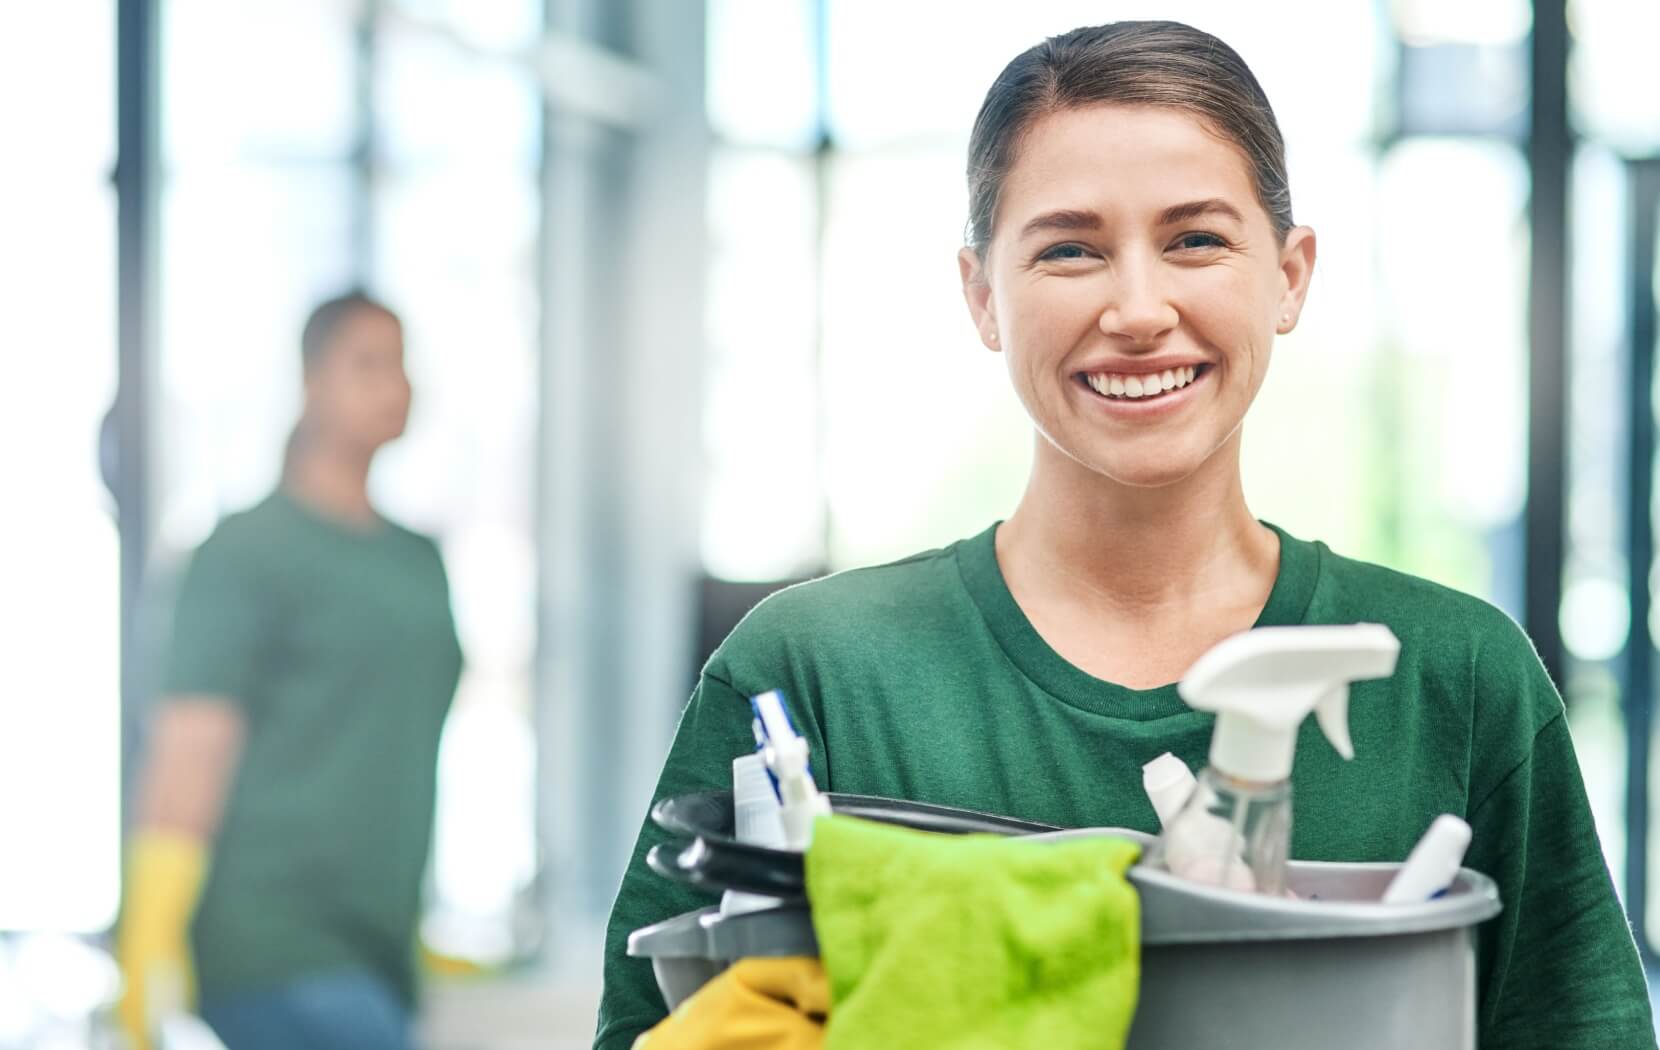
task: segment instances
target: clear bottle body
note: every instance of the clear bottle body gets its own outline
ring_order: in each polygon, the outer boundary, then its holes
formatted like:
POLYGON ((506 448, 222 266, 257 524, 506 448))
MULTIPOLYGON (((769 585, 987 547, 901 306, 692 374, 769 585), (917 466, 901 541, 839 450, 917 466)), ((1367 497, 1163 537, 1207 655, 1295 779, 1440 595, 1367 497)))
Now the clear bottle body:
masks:
POLYGON ((1208 767, 1199 774, 1196 789, 1154 846, 1151 862, 1192 881, 1244 891, 1284 896, 1292 824, 1292 794, 1289 780, 1265 784, 1239 780, 1208 767))

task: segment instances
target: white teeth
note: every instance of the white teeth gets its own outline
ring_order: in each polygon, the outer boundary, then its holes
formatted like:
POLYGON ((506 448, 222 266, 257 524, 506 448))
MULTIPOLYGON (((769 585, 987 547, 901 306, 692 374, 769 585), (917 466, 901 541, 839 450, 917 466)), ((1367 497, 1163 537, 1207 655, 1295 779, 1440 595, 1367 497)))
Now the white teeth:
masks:
POLYGON ((1184 366, 1176 369, 1168 369, 1158 373, 1130 375, 1115 375, 1096 373, 1085 374, 1085 379, 1092 389, 1103 396, 1131 399, 1156 396, 1166 391, 1182 388, 1194 382, 1197 377, 1197 366, 1184 366))

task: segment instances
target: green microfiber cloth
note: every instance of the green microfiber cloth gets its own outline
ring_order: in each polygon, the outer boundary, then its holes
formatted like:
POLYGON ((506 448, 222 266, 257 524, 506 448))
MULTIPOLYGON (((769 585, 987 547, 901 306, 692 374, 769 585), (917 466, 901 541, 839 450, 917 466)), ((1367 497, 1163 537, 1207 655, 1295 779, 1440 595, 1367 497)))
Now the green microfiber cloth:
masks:
POLYGON ((819 819, 806 858, 807 886, 821 957, 831 983, 831 1008, 825 1050, 934 1047, 952 1050, 1122 1048, 1135 1010, 1139 985, 1139 899, 1123 875, 1141 851, 1134 842, 1109 838, 1036 843, 989 835, 951 836, 913 831, 841 816, 819 819))

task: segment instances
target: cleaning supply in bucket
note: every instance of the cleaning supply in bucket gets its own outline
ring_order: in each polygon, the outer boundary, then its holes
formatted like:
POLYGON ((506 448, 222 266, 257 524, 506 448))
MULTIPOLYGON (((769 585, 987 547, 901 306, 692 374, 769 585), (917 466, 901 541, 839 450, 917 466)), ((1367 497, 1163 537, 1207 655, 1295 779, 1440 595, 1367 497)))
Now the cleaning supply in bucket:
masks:
MULTIPOLYGON (((1155 845, 1151 862, 1191 881, 1244 892, 1258 892, 1259 884, 1248 855, 1247 827, 1262 839, 1270 839, 1276 830, 1274 824, 1285 807, 1276 807, 1278 801, 1289 802, 1289 792, 1263 792, 1252 797, 1230 786, 1217 791, 1217 776, 1208 769, 1202 773, 1181 809, 1164 824, 1164 833, 1155 845), (1223 813, 1234 813, 1238 821, 1230 818, 1223 813)), ((1283 837, 1289 842, 1289 824, 1283 837)))
MULTIPOLYGON (((761 753, 752 753, 733 759, 733 780, 734 834, 738 842, 776 849, 786 849, 786 841, 779 799, 761 753)), ((738 914, 777 905, 779 901, 774 897, 729 890, 722 895, 720 907, 722 915, 738 914)))
POLYGON ((1414 847, 1407 860, 1386 889, 1382 899, 1384 904, 1415 904, 1430 900, 1444 892, 1456 878, 1472 837, 1470 825, 1453 814, 1443 814, 1434 821, 1430 828, 1414 847))
POLYGON ((1292 824, 1291 774, 1299 726, 1311 711, 1331 744, 1345 760, 1354 757, 1347 718, 1350 682, 1392 675, 1401 646, 1389 628, 1375 624, 1257 628, 1228 638, 1200 657, 1178 685, 1178 694, 1194 709, 1217 712, 1208 765, 1201 773, 1190 799, 1167 825, 1153 850, 1152 861, 1177 875, 1198 882, 1279 896, 1284 894, 1292 824))
POLYGON ((758 727, 763 738, 761 754, 777 789, 785 838, 785 848, 804 851, 811 843, 815 818, 830 814, 829 801, 818 791, 808 764, 808 743, 796 731, 787 713, 781 691, 771 690, 750 699, 758 727))
POLYGON ((1143 766, 1143 778, 1144 788, 1161 826, 1168 824, 1190 798, 1196 785, 1196 780, 1189 767, 1172 753, 1165 752, 1143 766))
POLYGON ((635 1043, 634 1050, 728 1050, 735 1047, 757 1050, 816 1050, 824 1044, 824 1025, 829 1006, 828 981, 818 960, 806 957, 758 957, 739 960, 707 984, 635 1043))
POLYGON ((819 821, 805 859, 808 896, 821 956, 832 987, 826 1050, 877 1047, 1123 1047, 1140 988, 1140 903, 1125 874, 1140 852, 1136 842, 1108 837, 1041 843, 988 835, 945 836, 838 816, 819 821))

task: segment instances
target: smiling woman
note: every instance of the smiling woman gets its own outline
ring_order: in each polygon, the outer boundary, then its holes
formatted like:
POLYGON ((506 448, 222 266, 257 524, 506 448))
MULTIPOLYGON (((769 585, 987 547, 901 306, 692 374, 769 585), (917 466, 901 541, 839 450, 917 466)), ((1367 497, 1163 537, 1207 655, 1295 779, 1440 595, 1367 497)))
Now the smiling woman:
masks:
MULTIPOLYGON (((1173 684, 1217 641, 1258 625, 1385 623, 1403 643, 1395 675, 1352 690, 1353 762, 1343 766, 1319 748, 1300 756, 1295 856, 1308 860, 1399 861, 1437 814, 1458 813, 1475 829, 1468 862, 1498 882, 1506 911, 1480 931, 1478 1020, 1481 1047, 1654 1045, 1644 977, 1602 859, 1557 693, 1517 624, 1481 600, 1334 553, 1255 518, 1246 502, 1239 463, 1244 421, 1264 381, 1275 337, 1296 326, 1315 270, 1315 232, 1293 223, 1280 131, 1264 93, 1238 56, 1217 38, 1175 22, 1127 22, 1075 30, 1018 55, 991 86, 969 145, 969 242, 957 255, 963 293, 984 346, 1001 355, 1037 435, 1027 489, 1008 519, 944 549, 790 588, 760 605, 706 665, 662 773, 657 797, 727 786, 731 759, 753 749, 747 696, 782 688, 831 790, 965 806, 1062 826, 1157 827, 1140 789, 1141 765, 1165 751, 1201 763, 1213 722, 1184 704, 1173 684)), ((646 962, 625 958, 627 933, 700 903, 647 871, 644 856, 664 835, 646 823, 616 902, 609 931, 598 1047, 623 1048, 665 1013, 646 962)))
MULTIPOLYGON (((1021 137, 1020 163, 995 188, 973 194, 997 200, 987 240, 961 250, 959 261, 969 305, 986 346, 1005 352, 1014 385, 1033 420, 1052 441, 1040 445, 1036 469, 1063 485, 1067 474, 1101 476, 1134 488, 1205 474, 1218 483, 1238 474, 1240 424, 1266 375, 1272 337, 1293 327, 1313 270, 1316 238, 1306 226, 1281 231, 1262 205, 1246 155, 1181 109, 1106 101, 1053 111, 1034 120, 1021 137), (1167 395, 1164 374, 1192 368, 1197 382, 1167 395)), ((982 129, 974 144, 984 153, 995 152, 982 129)), ((1248 513, 1241 516, 1240 533, 1254 533, 1248 513)))

